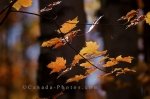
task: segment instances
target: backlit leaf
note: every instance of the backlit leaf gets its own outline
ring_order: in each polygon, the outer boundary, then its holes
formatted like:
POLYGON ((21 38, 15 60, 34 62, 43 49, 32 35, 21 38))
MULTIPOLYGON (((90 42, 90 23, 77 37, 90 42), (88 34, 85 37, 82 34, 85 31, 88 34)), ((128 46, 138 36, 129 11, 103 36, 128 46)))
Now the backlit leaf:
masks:
POLYGON ((77 17, 72 20, 70 20, 66 22, 62 25, 61 24, 62 27, 58 30, 56 31, 60 33, 64 33, 64 34, 69 32, 76 27, 76 26, 79 21, 78 22, 78 17, 77 17))
POLYGON ((75 82, 77 82, 87 77, 83 75, 75 75, 74 77, 70 78, 66 81, 66 83, 75 82))
POLYGON ((133 58, 133 57, 130 56, 126 57, 122 57, 121 55, 115 58, 117 59, 115 60, 119 61, 131 63, 133 58))
POLYGON ((89 75, 93 73, 98 69, 95 68, 88 68, 85 73, 85 75, 89 75))
POLYGON ((76 31, 72 31, 68 33, 63 37, 57 38, 58 37, 54 38, 53 38, 49 40, 42 43, 42 47, 53 47, 55 49, 60 47, 66 44, 71 42, 78 32, 79 31, 81 30, 74 30, 76 31))
POLYGON ((118 64, 118 63, 119 62, 114 59, 111 60, 106 62, 103 66, 106 67, 111 67, 118 64))
POLYGON ((121 55, 119 56, 115 57, 117 58, 109 58, 109 61, 108 61, 102 66, 107 67, 111 67, 116 65, 120 62, 124 62, 131 63, 133 58, 134 57, 129 56, 127 57, 123 57, 121 55))
POLYGON ((78 62, 79 64, 79 61, 83 58, 79 55, 75 55, 74 59, 72 63, 72 66, 75 66, 78 62))
POLYGON ((150 25, 150 13, 149 11, 146 15, 145 19, 146 23, 150 25))
POLYGON ((42 43, 42 47, 52 47, 56 48, 60 47, 64 45, 64 42, 59 38, 55 38, 51 39, 42 43))
POLYGON ((22 7, 28 7, 32 5, 32 0, 17 0, 17 2, 12 6, 17 10, 18 10, 22 7))
POLYGON ((47 67, 53 70, 52 71, 51 73, 58 72, 59 72, 64 69, 66 68, 66 60, 65 59, 61 57, 57 57, 56 60, 56 61, 49 63, 47 67))
POLYGON ((96 42, 88 41, 90 42, 86 42, 86 47, 83 47, 80 52, 81 55, 87 55, 98 54, 99 53, 98 48, 99 50, 99 46, 96 42))
MULTIPOLYGON (((86 63, 81 63, 80 66, 86 68, 90 68, 92 65, 88 62, 84 62, 86 63)), ((93 64, 92 61, 91 63, 93 64)))

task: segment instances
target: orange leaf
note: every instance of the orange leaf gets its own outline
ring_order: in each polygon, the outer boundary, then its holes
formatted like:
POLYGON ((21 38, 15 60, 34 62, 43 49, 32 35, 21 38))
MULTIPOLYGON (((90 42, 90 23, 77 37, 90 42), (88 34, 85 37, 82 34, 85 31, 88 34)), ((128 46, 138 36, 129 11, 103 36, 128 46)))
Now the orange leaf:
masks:
MULTIPOLYGON (((80 64, 80 66, 86 68, 90 68, 92 66, 89 62, 85 62, 85 63, 80 64)), ((92 61, 91 63, 93 64, 92 61)))
POLYGON ((134 57, 129 56, 127 57, 123 57, 121 55, 119 56, 115 57, 117 58, 110 58, 109 57, 110 61, 108 61, 102 66, 107 67, 111 67, 118 64, 120 62, 124 62, 131 63, 131 62, 133 58, 134 57))
POLYGON ((17 2, 12 6, 17 10, 18 10, 22 7, 28 7, 32 5, 32 0, 17 0, 17 2))
POLYGON ((123 75, 121 74, 132 73, 130 72, 134 73, 136 72, 136 71, 132 69, 126 68, 122 69, 124 68, 117 68, 112 72, 117 74, 116 75, 116 76, 123 75))
POLYGON ((80 52, 81 55, 85 55, 88 54, 86 55, 98 54, 99 53, 98 48, 99 50, 99 46, 96 42, 88 41, 90 42, 86 42, 86 47, 83 47, 80 52))
POLYGON ((118 64, 118 63, 119 62, 114 59, 111 60, 106 62, 103 66, 106 67, 111 67, 118 64))
POLYGON ((101 63, 105 61, 105 60, 109 58, 108 56, 106 56, 102 57, 99 61, 101 63))
POLYGON ((73 82, 77 82, 87 77, 83 75, 75 75, 75 76, 67 80, 66 83, 73 82))
POLYGON ((64 45, 68 42, 71 42, 72 40, 76 35, 78 31, 81 31, 79 30, 74 30, 76 31, 72 31, 65 35, 63 39, 63 37, 57 38, 57 37, 49 40, 42 43, 42 47, 51 47, 55 48, 55 49, 60 47, 64 45))
POLYGON ((64 34, 69 32, 76 27, 76 26, 79 21, 78 22, 78 17, 77 17, 72 20, 70 20, 66 22, 62 25, 61 24, 62 27, 58 30, 56 31, 60 33, 62 33, 60 32, 64 33, 64 34))
POLYGON ((146 23, 150 25, 150 12, 148 12, 145 17, 145 19, 146 23))
POLYGON ((97 70, 96 68, 88 68, 85 73, 85 75, 87 75, 91 74, 97 70))
POLYGON ((66 64, 66 60, 65 59, 61 57, 57 57, 55 62, 53 62, 49 63, 47 67, 53 70, 52 71, 51 73, 58 72, 59 72, 67 67, 65 66, 66 64))
POLYGON ((125 69, 123 70, 125 73, 128 72, 137 72, 135 70, 127 68, 123 68, 125 69))
POLYGON ((72 66, 75 66, 78 62, 79 64, 79 61, 83 58, 79 55, 75 55, 74 59, 72 63, 72 66))
POLYGON ((120 61, 130 63, 131 63, 132 59, 134 58, 130 56, 126 57, 122 57, 121 55, 115 58, 117 59, 115 60, 120 61))
POLYGON ((63 46, 64 44, 61 39, 57 38, 52 38, 54 39, 51 39, 42 43, 42 47, 50 47, 54 46, 54 48, 57 48, 63 46))

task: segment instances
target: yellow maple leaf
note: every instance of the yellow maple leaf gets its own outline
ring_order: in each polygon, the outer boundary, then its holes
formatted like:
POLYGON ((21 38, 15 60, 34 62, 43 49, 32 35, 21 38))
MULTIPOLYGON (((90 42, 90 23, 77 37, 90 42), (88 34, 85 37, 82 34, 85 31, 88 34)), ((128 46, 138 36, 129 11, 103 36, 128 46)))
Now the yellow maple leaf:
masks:
POLYGON ((56 31, 60 33, 64 33, 64 34, 69 32, 76 27, 76 26, 79 21, 78 22, 78 17, 77 17, 72 20, 70 20, 66 22, 62 25, 61 24, 62 27, 58 30, 56 31))
POLYGON ((150 25, 150 12, 148 12, 145 17, 145 19, 146 23, 150 25))
POLYGON ((53 62, 49 63, 47 67, 53 70, 52 71, 51 73, 58 72, 59 72, 67 67, 65 66, 66 64, 66 60, 65 59, 61 57, 57 57, 55 62, 53 62))
POLYGON ((86 47, 83 47, 80 52, 81 55, 86 55, 86 54, 90 55, 94 54, 98 54, 100 52, 98 50, 99 46, 96 42, 88 41, 90 42, 86 42, 86 47))
POLYGON ((131 63, 131 62, 133 58, 133 57, 130 56, 126 57, 122 57, 121 55, 115 58, 117 59, 115 60, 119 61, 131 63))
MULTIPOLYGON (((86 63, 81 63, 80 66, 85 68, 89 68, 93 66, 88 62, 84 62, 86 63)), ((92 61, 91 63, 93 64, 92 61)))
POLYGON ((107 53, 107 51, 99 51, 99 46, 96 42, 88 41, 90 42, 86 42, 86 47, 84 47, 80 50, 79 54, 75 56, 73 62, 72 61, 72 66, 74 66, 78 63, 79 63, 80 60, 84 58, 82 57, 87 58, 94 58, 94 57, 103 55, 107 53), (81 55, 84 57, 79 56, 81 55))
POLYGON ((17 2, 12 6, 17 10, 18 10, 22 7, 28 7, 32 5, 32 0, 17 0, 17 2))
POLYGON ((83 75, 75 75, 74 77, 70 78, 66 81, 66 83, 75 82, 77 82, 87 77, 83 75))

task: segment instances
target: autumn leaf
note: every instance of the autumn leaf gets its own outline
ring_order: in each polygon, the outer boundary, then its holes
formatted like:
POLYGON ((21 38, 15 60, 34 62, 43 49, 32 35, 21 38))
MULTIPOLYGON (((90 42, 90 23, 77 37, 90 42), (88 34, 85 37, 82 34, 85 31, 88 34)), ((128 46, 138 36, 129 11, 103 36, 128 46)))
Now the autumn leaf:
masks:
POLYGON ((79 55, 75 55, 73 61, 72 62, 72 66, 75 66, 78 62, 79 64, 79 61, 83 58, 79 55))
POLYGON ((70 20, 66 22, 62 25, 61 24, 62 27, 56 31, 59 33, 64 33, 64 34, 69 32, 76 27, 76 26, 79 21, 78 22, 78 17, 77 17, 72 20, 70 20))
POLYGON ((150 23, 149 19, 150 21, 148 13, 146 16, 140 13, 140 10, 142 9, 138 9, 136 10, 132 10, 125 15, 127 16, 123 16, 119 19, 118 20, 118 21, 123 20, 127 20, 127 24, 128 23, 126 27, 126 29, 127 29, 132 26, 134 26, 145 20, 147 24, 148 23, 149 24, 150 23))
POLYGON ((111 67, 118 64, 118 61, 114 60, 116 59, 111 59, 111 60, 106 62, 103 66, 104 67, 111 67))
POLYGON ((145 15, 142 15, 138 16, 129 22, 131 23, 127 25, 126 29, 132 26, 134 26, 138 24, 140 23, 138 22, 141 22, 145 20, 145 15))
POLYGON ((123 57, 121 55, 119 56, 115 57, 117 58, 109 58, 109 61, 108 61, 102 66, 107 67, 111 67, 118 64, 120 62, 124 62, 131 63, 133 58, 134 57, 129 56, 127 57, 123 57))
POLYGON ((103 56, 99 61, 99 63, 101 63, 105 61, 105 60, 109 58, 108 56, 103 56))
POLYGON ((85 73, 85 75, 89 75, 93 73, 98 69, 95 68, 88 68, 85 73))
POLYGON ((106 54, 107 52, 107 50, 103 50, 105 51, 97 51, 95 54, 95 56, 101 56, 106 54))
POLYGON ((62 39, 58 38, 54 38, 52 39, 51 39, 42 43, 42 47, 53 47, 54 45, 54 48, 58 48, 64 45, 64 41, 63 43, 62 39))
POLYGON ((115 60, 120 61, 130 63, 132 62, 133 57, 130 56, 126 57, 122 57, 121 55, 115 58, 117 59, 115 60))
POLYGON ((126 68, 116 68, 111 72, 117 76, 124 74, 131 73, 135 73, 136 71, 132 69, 126 68))
POLYGON ((18 10, 22 7, 28 7, 32 5, 32 0, 17 0, 17 2, 12 6, 17 10, 18 10))
POLYGON ((90 42, 86 42, 86 47, 83 47, 80 52, 81 55, 87 55, 98 54, 99 53, 98 48, 99 50, 99 46, 96 42, 88 41, 90 42))
POLYGON ((114 73, 120 71, 124 70, 122 69, 124 68, 116 68, 111 72, 114 73))
POLYGON ((107 53, 107 49, 106 51, 99 51, 99 46, 96 42, 88 41, 90 42, 86 42, 86 46, 81 49, 79 53, 80 54, 75 55, 73 62, 72 61, 72 66, 74 66, 78 63, 79 63, 80 60, 84 58, 82 57, 90 59, 95 57, 103 55, 107 53), (79 56, 81 55, 84 57, 79 56))
POLYGON ((57 37, 49 40, 42 43, 42 47, 53 47, 55 49, 60 47, 66 44, 66 43, 70 43, 76 35, 80 30, 74 30, 76 31, 72 31, 67 34, 63 37, 57 38, 57 37))
POLYGON ((128 20, 128 22, 139 13, 139 9, 137 10, 132 10, 129 12, 124 16, 123 16, 119 19, 118 20, 118 21, 123 20, 128 20))
POLYGON ((75 82, 77 82, 87 77, 83 75, 75 75, 74 77, 70 78, 66 81, 66 83, 75 82))
POLYGON ((67 67, 65 66, 66 64, 66 60, 65 59, 61 57, 57 57, 55 62, 53 62, 49 63, 47 67, 53 70, 52 71, 51 73, 58 72, 59 72, 67 67))
POLYGON ((135 70, 127 68, 123 68, 125 69, 123 70, 125 73, 130 72, 137 72, 135 70))
POLYGON ((93 66, 89 63, 91 63, 94 64, 92 62, 88 63, 90 62, 84 62, 86 63, 81 63, 80 66, 85 68, 89 68, 93 66))
POLYGON ((145 19, 146 23, 150 25, 150 12, 148 12, 145 17, 145 19))

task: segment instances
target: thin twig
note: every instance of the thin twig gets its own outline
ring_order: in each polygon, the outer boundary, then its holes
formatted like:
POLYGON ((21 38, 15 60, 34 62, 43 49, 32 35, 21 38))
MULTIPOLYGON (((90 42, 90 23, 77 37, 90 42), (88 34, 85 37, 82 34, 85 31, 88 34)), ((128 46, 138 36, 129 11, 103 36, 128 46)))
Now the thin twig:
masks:
MULTIPOLYGON (((106 72, 106 71, 100 68, 93 64, 87 59, 79 53, 78 52, 73 46, 72 48, 72 45, 66 40, 67 39, 63 37, 65 36, 62 36, 68 46, 72 49, 84 59, 93 66, 101 71, 106 72)), ((42 15, 29 12, 23 11, 12 11, 11 9, 11 12, 15 12, 28 14, 35 15, 36 16, 50 20, 51 20, 51 19, 47 17, 43 17, 42 15)), ((63 34, 59 28, 59 26, 56 22, 55 20, 54 22, 55 24, 59 30, 61 34, 63 34)), ((94 25, 92 24, 83 24, 86 25, 94 25)), ((69 23, 72 24, 77 24, 75 23, 69 23)), ((54 13, 52 13, 56 15, 55 16, 57 15, 54 13)))
MULTIPOLYGON (((34 13, 25 11, 19 11, 11 10, 11 12, 15 12, 18 13, 16 12, 20 13, 29 14, 37 16, 43 18, 47 20, 51 20, 52 21, 56 19, 56 17, 52 19, 51 19, 48 17, 43 16, 39 14, 34 13)), ((96 25, 96 24, 82 23, 78 23, 78 25, 96 25)), ((75 24, 77 23, 69 22, 65 22, 63 23, 75 24)), ((115 25, 113 24, 100 24, 103 25, 115 25)), ((124 24, 114 24, 117 25, 121 25, 119 26, 123 25, 124 27, 124 24)))
POLYGON ((8 10, 0 23, 0 25, 2 25, 11 12, 12 5, 13 6, 16 2, 18 0, 15 0, 13 1, 5 8, 0 12, 0 15, 4 13, 6 9, 7 10, 8 8, 8 10))

